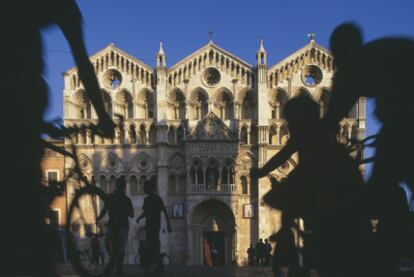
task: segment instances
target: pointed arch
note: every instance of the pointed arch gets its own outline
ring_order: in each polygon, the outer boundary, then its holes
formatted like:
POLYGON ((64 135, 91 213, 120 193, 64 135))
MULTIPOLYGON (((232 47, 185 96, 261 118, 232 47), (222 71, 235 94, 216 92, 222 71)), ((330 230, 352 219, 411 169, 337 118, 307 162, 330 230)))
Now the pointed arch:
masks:
POLYGON ((203 88, 199 87, 197 87, 191 91, 189 101, 190 99, 191 113, 192 111, 191 119, 201 120, 208 112, 208 108, 209 98, 208 94, 203 88))
POLYGON ((185 119, 186 117, 185 110, 186 112, 186 99, 183 91, 177 88, 168 93, 167 100, 168 103, 170 107, 170 119, 185 119))
POLYGON ((135 101, 137 105, 137 113, 136 117, 140 119, 142 119, 153 118, 154 112, 154 96, 151 90, 147 88, 144 88, 136 94, 135 101))
POLYGON ((278 119, 283 118, 283 110, 285 105, 289 99, 288 94, 285 89, 279 87, 269 92, 269 103, 271 111, 271 118, 274 119, 278 119))
POLYGON ((213 96, 214 111, 217 115, 217 116, 223 120, 230 120, 234 118, 234 97, 233 93, 227 88, 224 87, 217 89, 213 96))
POLYGON ((115 98, 117 103, 120 108, 121 109, 120 114, 124 116, 124 118, 132 118, 134 117, 133 104, 133 98, 131 94, 128 90, 124 89, 118 91, 115 98))

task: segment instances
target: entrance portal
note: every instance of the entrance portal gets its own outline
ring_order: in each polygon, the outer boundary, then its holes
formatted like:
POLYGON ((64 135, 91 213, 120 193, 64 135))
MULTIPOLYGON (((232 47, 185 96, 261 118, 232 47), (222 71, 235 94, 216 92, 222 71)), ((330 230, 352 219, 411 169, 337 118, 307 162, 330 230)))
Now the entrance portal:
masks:
MULTIPOLYGON (((203 232, 203 242, 205 238, 206 239, 210 249, 211 257, 212 262, 214 266, 220 266, 225 265, 225 233, 223 232, 203 232)), ((206 259, 204 259, 204 265, 206 265, 206 259)), ((206 253, 206 249, 203 249, 203 252, 206 253)), ((205 247, 205 245, 202 246, 205 247)))
POLYGON ((212 198, 201 203, 194 208, 191 218, 191 223, 189 231, 191 259, 188 263, 195 265, 206 265, 206 258, 211 260, 214 265, 231 265, 235 260, 235 247, 236 243, 235 222, 235 218, 231 209, 223 202, 212 198), (205 251, 205 247, 209 247, 211 251, 205 251), (208 246, 205 246, 204 239, 207 240, 208 246), (205 254, 204 254, 210 252, 210 257, 205 254))

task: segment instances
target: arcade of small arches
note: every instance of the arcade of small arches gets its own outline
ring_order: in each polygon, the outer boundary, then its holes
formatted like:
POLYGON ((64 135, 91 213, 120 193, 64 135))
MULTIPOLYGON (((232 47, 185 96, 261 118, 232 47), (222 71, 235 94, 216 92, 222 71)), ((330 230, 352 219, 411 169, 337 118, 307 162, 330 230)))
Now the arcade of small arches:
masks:
POLYGON ((232 159, 228 158, 221 162, 216 159, 212 158, 205 162, 198 159, 193 160, 188 167, 187 175, 188 181, 189 179, 190 192, 215 192, 234 193, 246 195, 257 195, 258 190, 257 186, 254 182, 250 182, 250 178, 248 172, 243 172, 236 171, 237 166, 232 159))

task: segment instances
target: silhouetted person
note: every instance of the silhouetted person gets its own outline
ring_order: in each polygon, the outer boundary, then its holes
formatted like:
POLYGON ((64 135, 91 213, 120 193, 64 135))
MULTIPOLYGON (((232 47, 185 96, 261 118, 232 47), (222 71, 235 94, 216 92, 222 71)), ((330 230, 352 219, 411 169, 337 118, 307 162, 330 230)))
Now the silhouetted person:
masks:
POLYGON ((107 211, 109 215, 108 228, 106 238, 109 242, 111 246, 111 255, 115 262, 115 266, 117 273, 122 273, 122 265, 125 254, 125 248, 128 237, 129 225, 129 217, 133 217, 134 215, 131 199, 125 195, 126 185, 125 177, 121 177, 116 180, 116 188, 114 192, 110 194, 106 205, 97 219, 98 221, 104 217, 107 211))
POLYGON ((265 249, 264 264, 265 265, 267 266, 270 265, 270 261, 272 249, 272 245, 269 243, 268 239, 265 239, 264 244, 265 244, 264 249, 265 249))
POLYGON ((405 180, 412 190, 414 186, 414 173, 410 161, 414 155, 414 146, 412 142, 411 128, 413 116, 412 104, 414 99, 412 91, 412 65, 414 61, 414 41, 406 38, 385 38, 372 41, 364 44, 360 30, 353 24, 343 24, 336 28, 331 37, 330 45, 337 69, 334 77, 328 111, 324 119, 326 127, 330 130, 345 116, 360 97, 368 97, 375 100, 375 116, 383 124, 375 142, 376 149, 374 166, 369 181, 370 197, 370 206, 374 208, 372 212, 377 214, 379 220, 378 235, 383 255, 384 262, 378 262, 379 271, 371 276, 392 276, 396 274, 399 258, 402 253, 402 245, 407 237, 404 234, 408 224, 408 208, 398 183, 405 180))
POLYGON ((272 235, 270 238, 270 240, 276 243, 275 250, 273 256, 273 260, 272 264, 273 270, 275 277, 279 277, 281 273, 285 277, 294 276, 298 266, 294 236, 293 232, 291 229, 293 225, 293 219, 289 217, 286 213, 282 213, 282 219, 281 221, 282 225, 278 232, 272 235))
POLYGON ((263 243, 263 239, 260 238, 258 244, 257 242, 255 250, 256 256, 256 265, 261 266, 265 265, 264 264, 265 250, 265 244, 263 243))
POLYGON ((94 74, 94 70, 88 58, 83 39, 81 19, 81 14, 74 0, 44 0, 32 1, 28 0, 12 1, 2 1, 0 19, 1 33, 8 41, 1 43, 0 50, 4 55, 0 72, 5 81, 0 83, 0 89, 3 93, 3 106, 1 110, 3 130, 7 130, 7 135, 2 136, 2 145, 8 145, 2 149, 2 155, 8 158, 8 162, 1 167, 1 176, 13 176, 14 181, 3 179, 0 188, 0 220, 4 225, 0 231, 0 275, 6 274, 23 273, 38 276, 55 276, 53 265, 48 257, 47 240, 44 230, 44 210, 41 209, 39 188, 41 179, 40 162, 43 153, 40 138, 43 123, 43 113, 48 103, 47 86, 42 77, 43 72, 42 45, 40 30, 45 27, 56 25, 61 29, 71 48, 79 71, 79 76, 94 107, 100 119, 100 125, 108 136, 112 136, 114 126, 104 109, 97 80, 94 74))
POLYGON ((255 249, 252 244, 251 244, 249 248, 247 249, 248 259, 248 264, 252 266, 255 265, 255 258, 256 252, 255 254, 255 249))
POLYGON ((297 149, 299 161, 298 166, 290 173, 285 181, 273 187, 263 198, 264 202, 272 207, 287 213, 294 218, 302 217, 306 225, 312 225, 320 236, 322 264, 326 267, 329 276, 335 276, 348 269, 344 269, 344 265, 349 263, 352 256, 350 252, 357 239, 357 234, 362 218, 362 189, 364 184, 356 163, 351 159, 347 151, 334 138, 324 131, 319 119, 319 106, 309 96, 302 94, 293 98, 286 103, 284 110, 284 116, 288 123, 290 134, 290 138, 285 146, 260 169, 252 168, 251 173, 252 178, 263 177, 286 162, 292 154, 292 150, 297 149))
POLYGON ((219 262, 218 263, 219 254, 218 250, 215 244, 213 243, 212 242, 211 249, 211 253, 213 264, 213 265, 217 266, 219 262))
POLYGON ((160 239, 159 235, 161 223, 161 213, 164 213, 165 218, 167 222, 167 228, 168 232, 171 232, 171 227, 168 215, 166 209, 162 200, 156 193, 156 184, 154 179, 150 179, 144 183, 144 191, 147 195, 144 200, 143 211, 141 215, 137 219, 136 221, 138 225, 142 218, 145 218, 145 223, 146 239, 148 246, 149 253, 147 253, 148 257, 148 265, 150 266, 154 264, 157 266, 157 270, 163 270, 163 265, 160 256, 160 239))

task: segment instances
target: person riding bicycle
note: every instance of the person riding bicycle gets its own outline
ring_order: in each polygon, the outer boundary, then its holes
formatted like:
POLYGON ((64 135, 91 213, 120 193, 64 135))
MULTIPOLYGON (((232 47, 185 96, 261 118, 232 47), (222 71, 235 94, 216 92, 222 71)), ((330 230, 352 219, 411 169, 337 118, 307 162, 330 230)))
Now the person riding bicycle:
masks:
POLYGON ((322 258, 327 271, 334 276, 336 268, 340 268, 352 259, 351 246, 355 244, 357 239, 357 231, 363 218, 362 199, 363 180, 357 165, 350 157, 345 147, 340 144, 322 128, 319 118, 319 105, 307 95, 300 94, 287 102, 284 109, 284 116, 289 125, 290 137, 286 145, 261 168, 251 168, 251 178, 260 178, 266 176, 272 171, 286 162, 290 157, 293 149, 297 149, 298 155, 298 166, 291 171, 285 181, 274 185, 270 191, 262 197, 265 203, 288 214, 293 218, 304 218, 305 228, 311 228, 317 231, 321 238, 322 258))
POLYGON ((83 39, 81 14, 75 0, 44 0, 32 1, 28 0, 16 1, 6 0, 1 2, 0 25, 2 35, 7 38, 7 43, 1 43, 0 48, 2 53, 6 53, 2 60, 1 75, 6 81, 0 83, 0 90, 4 93, 2 113, 2 129, 7 130, 8 136, 2 136, 3 154, 9 160, 1 168, 1 176, 13 176, 15 181, 3 180, 0 187, 0 221, 6 224, 0 231, 0 275, 7 275, 19 273, 37 276, 56 276, 52 260, 48 256, 49 249, 46 247, 48 239, 45 232, 44 215, 40 201, 40 188, 41 179, 40 162, 43 152, 41 137, 43 126, 43 114, 48 104, 47 85, 43 78, 44 64, 42 57, 43 44, 40 31, 55 24, 61 29, 69 44, 78 69, 80 79, 99 118, 99 125, 104 135, 113 137, 114 124, 104 109, 101 94, 92 64, 89 60, 83 39))
POLYGON ((101 213, 97 218, 97 223, 104 217, 107 212, 109 213, 108 230, 106 236, 107 242, 110 246, 110 253, 115 262, 116 272, 120 274, 122 271, 122 265, 125 254, 125 247, 128 239, 129 223, 129 218, 134 216, 133 206, 130 198, 125 194, 126 186, 126 181, 124 177, 121 177, 116 180, 116 188, 114 192, 109 195, 108 200, 101 213))
POLYGON ((375 115, 382 125, 381 129, 376 138, 374 145, 376 149, 373 168, 368 183, 372 196, 370 204, 373 208, 374 216, 379 218, 378 230, 381 240, 379 248, 383 253, 383 257, 374 261, 378 270, 373 276, 395 276, 400 256, 407 241, 407 231, 409 223, 409 209, 403 191, 399 186, 399 182, 406 182, 412 191, 414 187, 414 173, 407 159, 413 157, 414 151, 410 125, 413 117, 412 106, 414 98, 412 92, 412 65, 414 61, 414 40, 405 38, 385 38, 363 43, 361 32, 357 26, 347 23, 336 28, 331 36, 330 45, 337 69, 333 80, 332 93, 327 114, 323 120, 327 129, 332 130, 339 120, 347 113, 360 97, 367 97, 375 100, 375 115))
POLYGON ((146 261, 143 268, 147 268, 155 264, 156 265, 156 269, 162 271, 163 269, 163 264, 160 255, 160 240, 159 235, 161 224, 161 213, 164 213, 165 218, 167 222, 167 228, 168 232, 172 231, 167 211, 161 198, 156 193, 156 185, 155 180, 151 179, 144 182, 144 191, 147 195, 144 200, 143 208, 143 212, 136 220, 138 225, 141 219, 145 218, 146 243, 148 252, 145 258, 141 257, 146 261))

